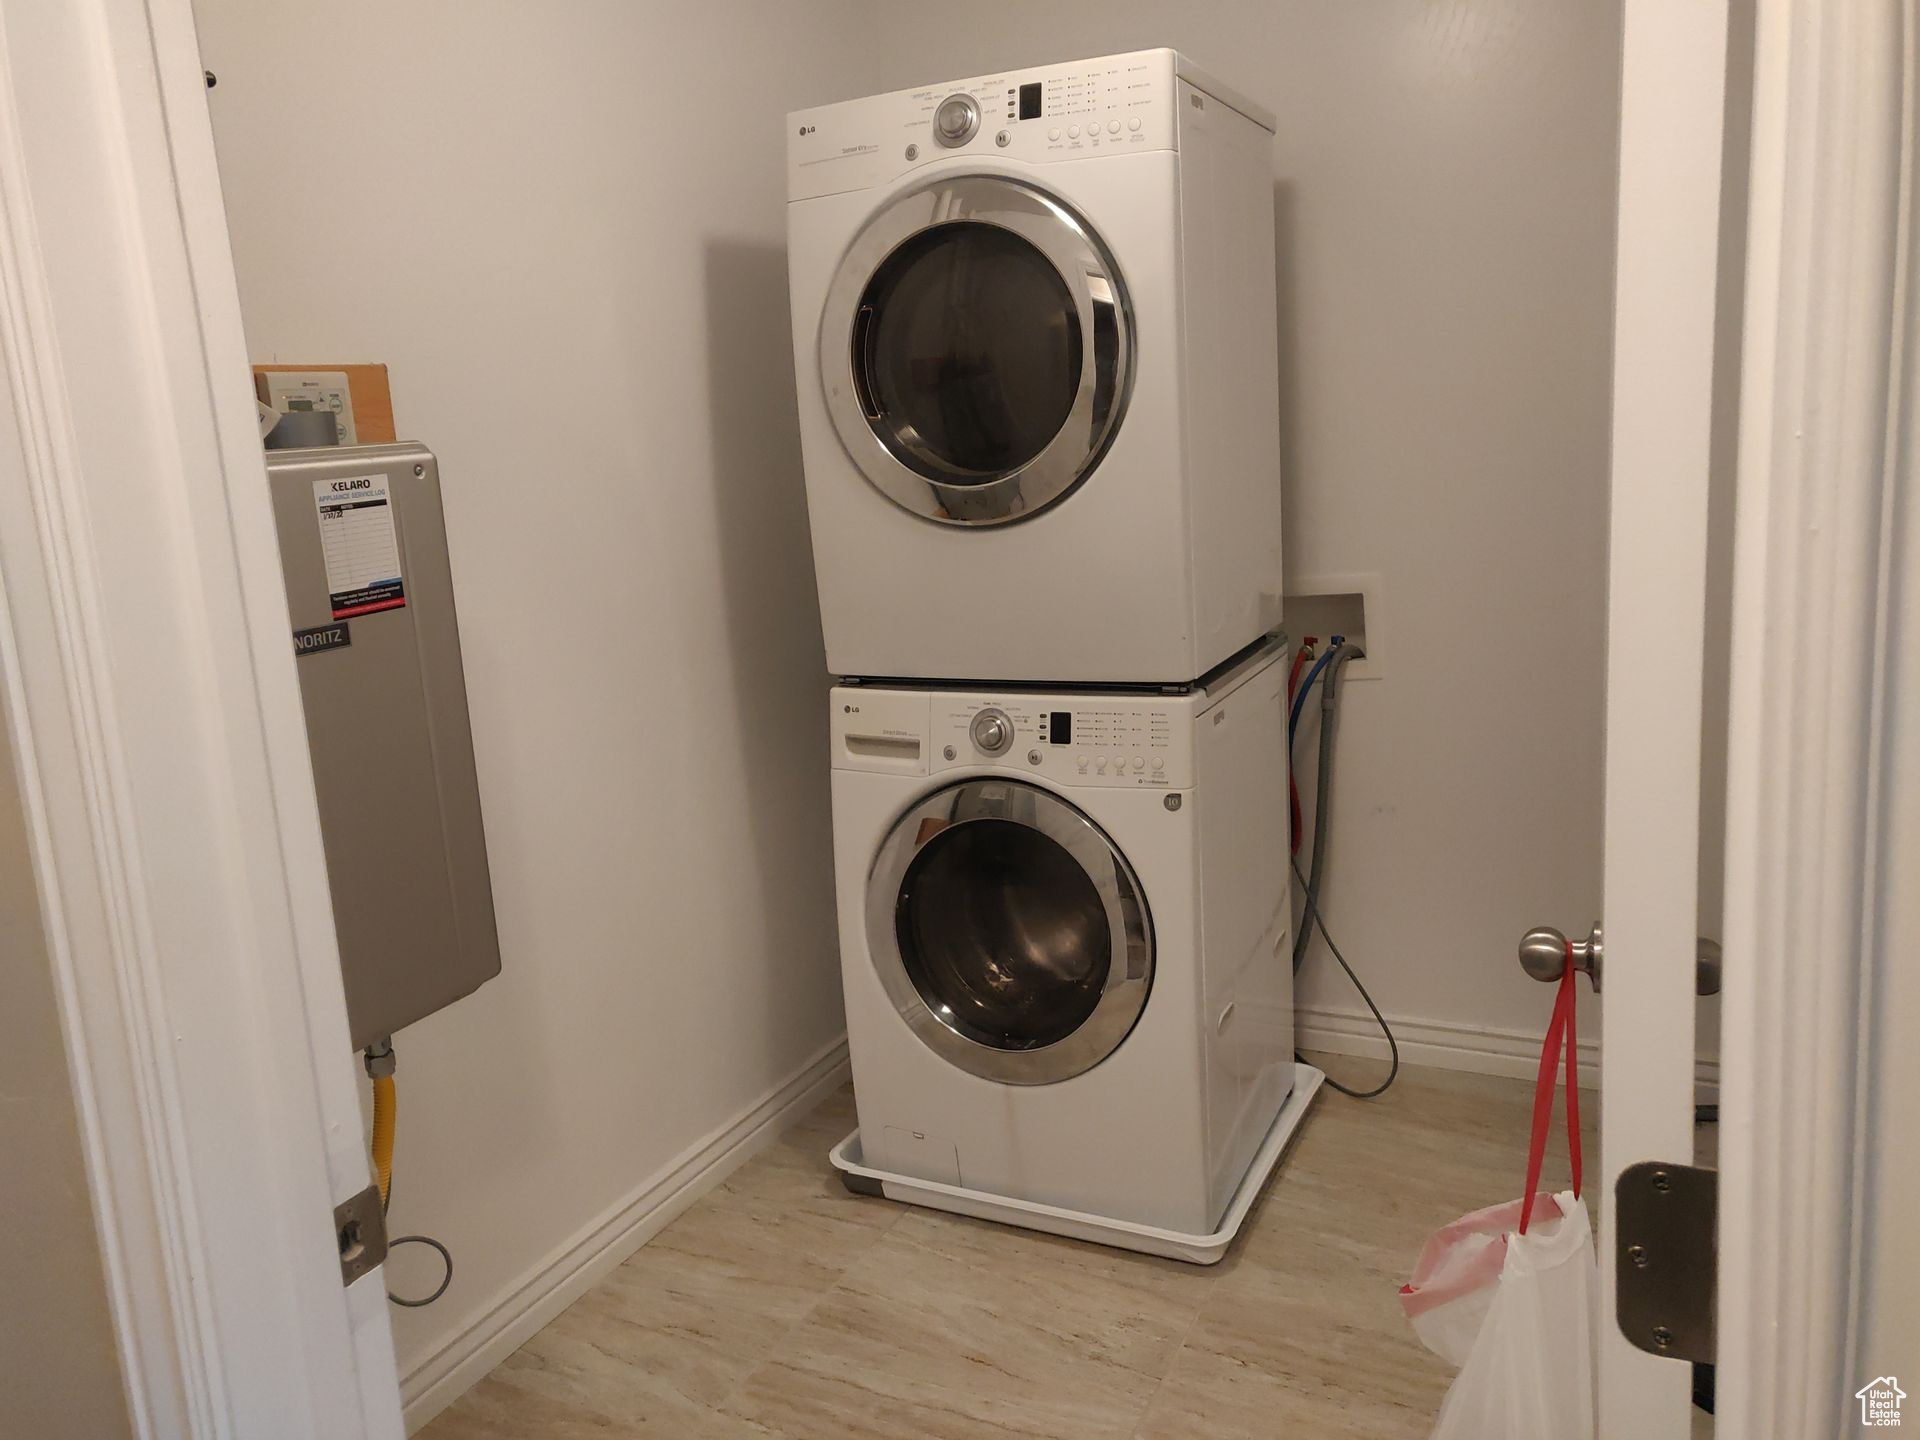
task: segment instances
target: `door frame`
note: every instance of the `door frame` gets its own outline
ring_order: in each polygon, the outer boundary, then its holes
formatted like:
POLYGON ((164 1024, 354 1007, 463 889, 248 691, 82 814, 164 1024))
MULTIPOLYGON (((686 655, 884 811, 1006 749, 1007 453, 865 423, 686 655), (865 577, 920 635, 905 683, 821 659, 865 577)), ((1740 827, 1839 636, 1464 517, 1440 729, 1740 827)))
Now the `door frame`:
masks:
POLYGON ((310 765, 199 52, 189 0, 0 0, 0 348, 8 389, 0 427, 0 688, 19 779, 132 1429, 140 1436, 396 1437, 403 1433, 387 1305, 379 1273, 343 1289, 331 1208, 369 1180, 310 765))
POLYGON ((1920 873, 1920 512, 1913 486, 1920 425, 1920 32, 1912 5, 1763 0, 1757 11, 1730 692, 1720 1163, 1718 1372, 1724 1433, 1764 1440, 1837 1433, 1858 1387, 1920 1353, 1905 1229, 1920 1126, 1897 1102, 1915 1093, 1911 1035, 1920 1007, 1905 945, 1920 920, 1912 877, 1920 873))

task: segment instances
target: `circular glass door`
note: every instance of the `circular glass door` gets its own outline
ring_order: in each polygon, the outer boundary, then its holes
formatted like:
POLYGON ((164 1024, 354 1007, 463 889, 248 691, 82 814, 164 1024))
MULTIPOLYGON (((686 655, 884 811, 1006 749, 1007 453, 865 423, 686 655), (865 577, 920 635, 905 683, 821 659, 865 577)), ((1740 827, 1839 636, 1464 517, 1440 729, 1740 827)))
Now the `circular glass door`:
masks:
POLYGON ((851 351, 854 380, 875 435, 897 460, 928 479, 970 484, 978 477, 1004 474, 1031 463, 1053 441, 1071 412, 1081 368, 1083 339, 1072 295, 1044 253, 1010 229, 963 220, 926 229, 897 247, 880 265, 861 297, 851 351))
POLYGON ((1019 1084, 1051 1083, 1082 1073, 1117 1049, 1143 1011, 1153 972, 1150 924, 1137 878, 1110 840, 1082 812, 1050 793, 1018 782, 967 781, 936 792, 902 815, 882 844, 870 876, 867 919, 871 953, 889 997, 922 1040, 957 1066, 985 1078, 1019 1084))
POLYGON ((898 198, 871 221, 852 245, 830 289, 821 327, 821 364, 829 410, 847 450, 877 489, 904 508, 941 523, 988 526, 1030 516, 1065 498, 1097 465, 1119 424, 1131 367, 1130 325, 1116 268, 1085 222, 1060 202, 1021 182, 994 176, 961 176, 935 182, 898 198))

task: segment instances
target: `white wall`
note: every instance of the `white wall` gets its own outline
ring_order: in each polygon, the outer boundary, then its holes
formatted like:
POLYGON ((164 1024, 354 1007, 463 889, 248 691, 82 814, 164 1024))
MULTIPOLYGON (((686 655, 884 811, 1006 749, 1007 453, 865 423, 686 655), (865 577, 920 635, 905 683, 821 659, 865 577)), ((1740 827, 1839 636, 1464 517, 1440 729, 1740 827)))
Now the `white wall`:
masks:
POLYGON ((0 1214, 0 1370, 0 1430, 11 1435, 71 1435, 103 1440, 132 1435, 64 1041, 11 748, 0 733, 0 1158, 0 1214))
MULTIPOLYGON (((1282 417, 1290 575, 1378 574, 1385 600, 1369 624, 1389 642, 1382 679, 1351 684, 1342 711, 1326 911, 1335 934, 1391 1016, 1439 1024, 1409 1031, 1448 1043, 1482 1043, 1447 1026, 1541 1034, 1549 995, 1517 969, 1515 940, 1543 922, 1580 934, 1598 916, 1612 275, 1620 20, 1613 0, 1547 5, 1525 0, 1325 0, 1172 6, 1136 0, 1048 5, 982 0, 961 9, 914 0, 879 7, 884 62, 875 89, 1132 47, 1172 44, 1278 113, 1275 173, 1280 255, 1282 417)), ((1364 1013, 1321 950, 1302 989, 1305 1006, 1364 1013)), ((1302 723, 1303 789, 1311 769, 1310 731, 1302 723)))
MULTIPOLYGON (((446 1240, 460 1265, 453 1292, 431 1309, 394 1312, 402 1375, 429 1363, 500 1300, 689 1147, 747 1110, 834 1041, 842 1029, 831 907, 824 673, 799 466, 785 288, 783 112, 865 88, 853 4, 338 3, 316 8, 200 0, 199 19, 250 344, 258 360, 379 360, 390 364, 399 428, 439 452, 504 960, 503 974, 475 995, 399 1036, 399 1152, 393 1224, 446 1240)), ((419 1251, 395 1265, 397 1289, 430 1272, 419 1251)))

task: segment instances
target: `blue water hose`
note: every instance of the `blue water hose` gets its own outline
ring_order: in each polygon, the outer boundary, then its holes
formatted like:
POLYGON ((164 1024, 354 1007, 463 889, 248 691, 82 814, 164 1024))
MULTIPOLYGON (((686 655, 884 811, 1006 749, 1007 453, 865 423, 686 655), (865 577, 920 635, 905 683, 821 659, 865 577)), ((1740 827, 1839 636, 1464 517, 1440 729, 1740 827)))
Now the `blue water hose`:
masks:
POLYGON ((1296 733, 1299 719, 1315 680, 1345 644, 1344 636, 1333 636, 1328 648, 1309 670, 1295 695, 1289 717, 1289 747, 1296 733))

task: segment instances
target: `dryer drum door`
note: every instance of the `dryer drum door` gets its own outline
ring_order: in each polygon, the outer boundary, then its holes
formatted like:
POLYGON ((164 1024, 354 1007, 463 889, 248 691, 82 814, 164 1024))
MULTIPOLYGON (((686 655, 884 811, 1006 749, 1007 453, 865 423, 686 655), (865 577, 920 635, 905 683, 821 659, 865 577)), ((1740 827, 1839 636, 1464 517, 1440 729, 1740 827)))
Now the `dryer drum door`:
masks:
POLYGON ((830 285, 821 323, 820 356, 826 403, 843 444, 869 481, 888 498, 921 517, 957 526, 989 526, 1027 518, 1062 500, 1096 467, 1120 424, 1132 373, 1133 329, 1117 267, 1088 224, 1066 205, 1031 185, 1002 176, 970 175, 937 180, 892 200, 855 238, 830 285))
POLYGON ((867 920, 869 947, 880 979, 897 1010, 924 1043, 957 1067, 993 1081, 1032 1085, 1059 1082, 1092 1068, 1119 1047, 1144 1010, 1152 980, 1154 957, 1149 914, 1136 875, 1109 838, 1081 811, 1047 791, 1017 781, 971 780, 936 791, 903 814, 881 844, 869 877, 867 920))

